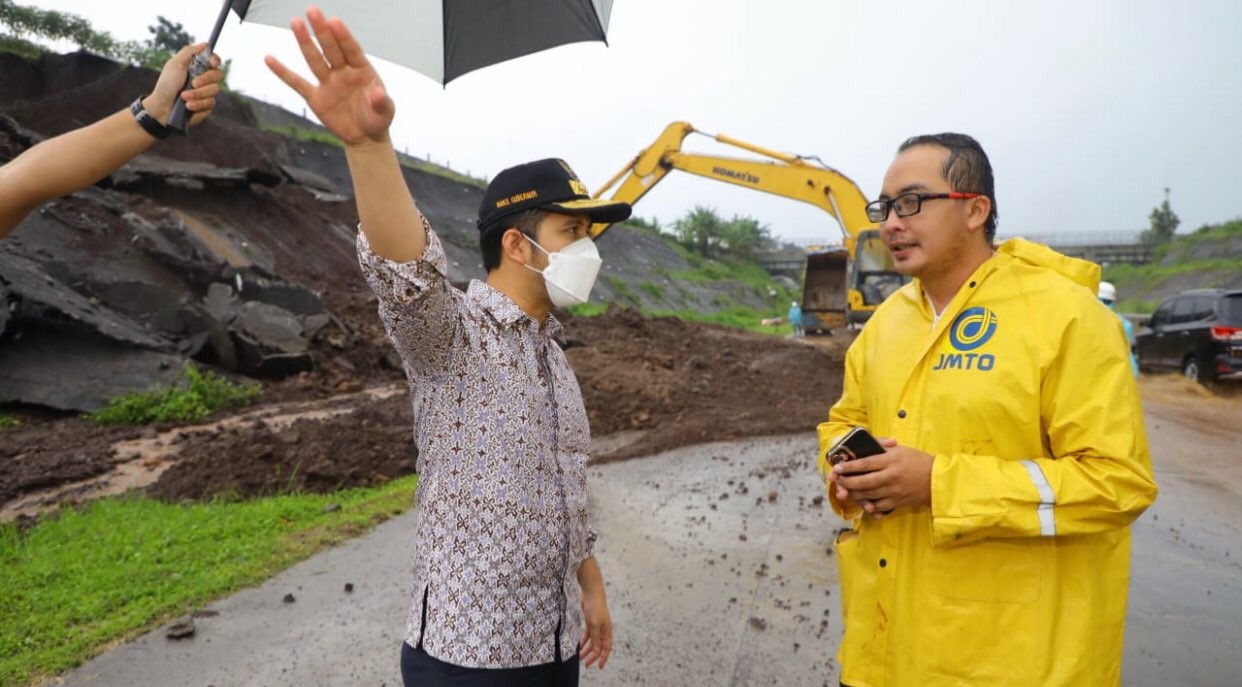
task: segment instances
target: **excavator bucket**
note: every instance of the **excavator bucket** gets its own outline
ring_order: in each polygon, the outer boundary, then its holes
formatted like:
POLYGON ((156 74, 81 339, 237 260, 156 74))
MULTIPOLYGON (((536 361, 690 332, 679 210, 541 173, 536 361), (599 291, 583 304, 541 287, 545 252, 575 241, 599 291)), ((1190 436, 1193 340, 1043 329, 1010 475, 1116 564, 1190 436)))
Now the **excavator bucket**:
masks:
POLYGON ((807 333, 826 333, 845 325, 846 277, 849 262, 847 253, 844 248, 810 253, 806 257, 802 299, 803 325, 807 333))

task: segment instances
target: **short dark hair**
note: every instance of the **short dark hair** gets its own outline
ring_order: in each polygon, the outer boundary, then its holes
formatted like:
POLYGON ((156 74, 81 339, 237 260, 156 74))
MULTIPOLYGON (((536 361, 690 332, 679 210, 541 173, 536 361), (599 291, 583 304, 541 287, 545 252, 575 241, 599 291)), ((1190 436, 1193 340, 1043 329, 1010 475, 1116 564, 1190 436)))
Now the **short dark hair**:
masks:
POLYGON ((950 185, 953 191, 977 193, 987 196, 991 202, 991 209, 985 223, 985 235, 990 244, 994 239, 998 222, 998 214, 992 167, 988 158, 981 145, 971 136, 958 133, 943 133, 930 135, 922 135, 909 138, 898 149, 898 154, 918 145, 933 145, 948 149, 949 155, 942 169, 942 176, 950 185))
POLYGON ((537 230, 542 221, 552 213, 548 211, 536 208, 522 211, 499 219, 481 231, 480 246, 485 271, 490 272, 500 266, 501 256, 501 239, 509 228, 516 228, 529 238, 537 240, 537 230))

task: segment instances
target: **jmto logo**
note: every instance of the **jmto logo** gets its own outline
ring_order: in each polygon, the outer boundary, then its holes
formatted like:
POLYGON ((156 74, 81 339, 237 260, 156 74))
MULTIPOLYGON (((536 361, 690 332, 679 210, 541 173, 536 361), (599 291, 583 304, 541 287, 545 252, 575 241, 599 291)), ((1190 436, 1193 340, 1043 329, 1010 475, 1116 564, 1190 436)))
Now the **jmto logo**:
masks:
POLYGON ((994 311, 981 307, 975 307, 962 312, 954 321, 950 327, 949 336, 952 347, 962 353, 942 353, 933 370, 958 369, 989 371, 995 366, 995 357, 991 354, 980 354, 972 352, 989 342, 999 325, 994 311))

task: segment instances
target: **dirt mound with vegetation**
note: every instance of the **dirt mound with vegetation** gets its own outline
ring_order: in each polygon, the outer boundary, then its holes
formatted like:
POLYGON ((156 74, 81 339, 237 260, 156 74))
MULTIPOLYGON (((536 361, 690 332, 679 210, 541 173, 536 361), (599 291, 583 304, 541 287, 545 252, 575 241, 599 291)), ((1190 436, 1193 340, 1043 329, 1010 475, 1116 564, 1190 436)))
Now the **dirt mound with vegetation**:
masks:
MULTIPOLYGON (((666 318, 647 318, 632 310, 616 309, 598 317, 566 317, 566 353, 579 379, 595 439, 592 460, 607 461, 634 457, 689 444, 750 436, 810 431, 840 393, 842 363, 847 336, 808 343, 666 318)), ((361 335, 352 351, 330 356, 331 346, 323 347, 324 363, 316 370, 264 388, 259 404, 264 418, 221 426, 222 415, 210 419, 211 425, 182 432, 162 455, 145 455, 144 464, 170 463, 147 491, 164 500, 262 496, 293 491, 323 492, 348 487, 373 485, 417 470, 409 401, 399 374, 386 364, 356 365, 350 359, 386 360, 392 351, 385 340, 361 335), (381 399, 356 392, 385 385, 395 390, 381 399), (272 420, 283 412, 297 419, 287 422, 272 420)), ((149 428, 100 428, 78 418, 5 430, 0 456, 8 468, 0 485, 0 502, 101 474, 134 457, 112 450, 122 440, 174 432, 176 422, 149 428)), ((90 495, 68 491, 68 500, 90 495)))

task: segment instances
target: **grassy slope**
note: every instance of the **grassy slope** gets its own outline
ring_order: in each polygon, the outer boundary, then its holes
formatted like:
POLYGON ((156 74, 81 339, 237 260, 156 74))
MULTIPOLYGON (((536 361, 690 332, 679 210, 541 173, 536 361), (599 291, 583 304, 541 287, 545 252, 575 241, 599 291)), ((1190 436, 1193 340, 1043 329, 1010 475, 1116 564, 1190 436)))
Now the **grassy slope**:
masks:
POLYGON ((1218 285, 1242 272, 1242 252, 1226 250, 1225 246, 1242 238, 1242 219, 1236 219, 1224 223, 1204 226, 1192 234, 1177 237, 1170 243, 1157 249, 1153 262, 1146 265, 1112 265, 1104 270, 1104 279, 1113 282, 1123 296, 1118 308, 1122 312, 1151 313, 1168 294, 1162 293, 1162 288, 1175 278, 1180 278, 1180 288, 1210 288, 1218 285), (1214 255, 1209 258, 1192 257, 1197 253, 1214 255), (1215 243, 1223 246, 1219 252, 1210 249, 1215 243))
POLYGON ((22 685, 65 671, 118 642, 128 640, 219 597, 259 582, 331 545, 358 535, 410 507, 417 477, 406 477, 377 488, 350 490, 328 495, 294 494, 243 502, 226 501, 172 505, 134 495, 99 500, 78 511, 68 507, 24 532, 12 524, 0 527, 0 568, 3 572, 4 590, 0 602, 0 685, 22 685), (329 504, 339 504, 339 510, 324 511, 329 504))

